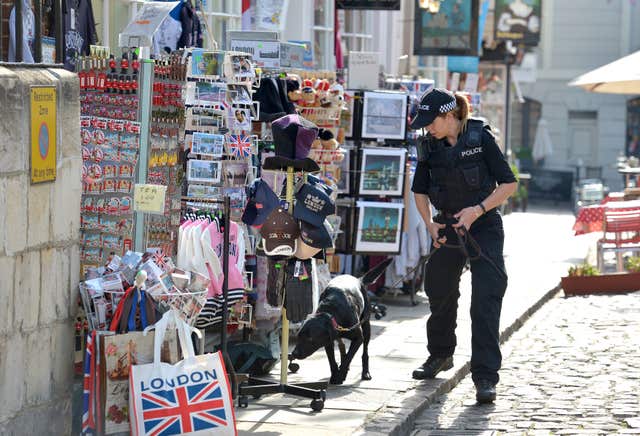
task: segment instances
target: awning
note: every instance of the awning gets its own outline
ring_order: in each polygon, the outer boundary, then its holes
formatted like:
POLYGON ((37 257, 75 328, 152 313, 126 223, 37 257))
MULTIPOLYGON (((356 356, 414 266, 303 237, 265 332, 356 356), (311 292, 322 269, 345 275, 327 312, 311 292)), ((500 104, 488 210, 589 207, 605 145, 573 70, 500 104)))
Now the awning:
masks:
POLYGON ((580 76, 568 84, 570 86, 578 86, 590 92, 624 94, 640 94, 640 50, 634 53, 619 59, 580 76))
POLYGON ((173 2, 156 1, 152 2, 145 2, 134 18, 119 35, 119 47, 151 47, 154 34, 166 17, 176 8, 182 3, 179 1, 173 2))

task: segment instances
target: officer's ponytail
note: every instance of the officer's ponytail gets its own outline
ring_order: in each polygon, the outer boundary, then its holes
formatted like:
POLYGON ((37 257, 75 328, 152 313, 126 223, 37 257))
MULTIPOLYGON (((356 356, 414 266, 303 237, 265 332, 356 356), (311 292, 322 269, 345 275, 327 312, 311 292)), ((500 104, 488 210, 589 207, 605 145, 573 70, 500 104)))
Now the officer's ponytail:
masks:
POLYGON ((453 112, 456 118, 461 121, 461 132, 464 132, 466 129, 466 125, 470 115, 470 106, 468 101, 466 97, 460 94, 456 93, 455 96, 456 103, 456 107, 453 112))

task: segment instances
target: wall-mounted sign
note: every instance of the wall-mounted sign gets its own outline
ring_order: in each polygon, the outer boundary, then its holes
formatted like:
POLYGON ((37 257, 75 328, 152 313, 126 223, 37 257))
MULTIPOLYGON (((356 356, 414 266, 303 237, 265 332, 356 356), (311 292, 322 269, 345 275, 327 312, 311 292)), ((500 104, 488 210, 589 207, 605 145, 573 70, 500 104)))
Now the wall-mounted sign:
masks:
POLYGON ((495 32, 494 40, 510 40, 517 44, 522 44, 532 46, 538 45, 540 37, 541 19, 541 0, 495 0, 495 32))
POLYGON ((56 180, 56 169, 57 161, 56 156, 57 122, 57 90, 55 86, 44 86, 40 87, 32 87, 30 96, 31 120, 31 184, 56 180))
POLYGON ((136 184, 134 191, 134 211, 158 214, 163 214, 165 207, 165 199, 167 187, 163 185, 141 184, 136 184))
POLYGON ((414 50, 414 55, 445 55, 478 56, 478 28, 479 0, 463 0, 442 2, 438 13, 432 14, 427 10, 419 7, 419 0, 415 0, 415 8, 417 12, 415 17, 414 50))
POLYGON ((401 6, 401 0, 336 0, 336 9, 355 9, 378 10, 400 10, 401 6))

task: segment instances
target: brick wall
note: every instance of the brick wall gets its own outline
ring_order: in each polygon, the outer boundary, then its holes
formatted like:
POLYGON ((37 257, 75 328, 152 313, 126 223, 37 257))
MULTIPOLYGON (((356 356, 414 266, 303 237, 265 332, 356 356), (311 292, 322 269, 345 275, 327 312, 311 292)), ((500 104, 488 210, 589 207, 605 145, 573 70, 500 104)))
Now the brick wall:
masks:
POLYGON ((0 67, 0 434, 69 434, 71 427, 71 397, 73 370, 74 319, 79 275, 79 226, 81 187, 81 160, 79 126, 79 93, 77 76, 62 69, 0 67), (58 90, 57 119, 57 178, 55 182, 30 185, 30 85, 56 85, 58 90))

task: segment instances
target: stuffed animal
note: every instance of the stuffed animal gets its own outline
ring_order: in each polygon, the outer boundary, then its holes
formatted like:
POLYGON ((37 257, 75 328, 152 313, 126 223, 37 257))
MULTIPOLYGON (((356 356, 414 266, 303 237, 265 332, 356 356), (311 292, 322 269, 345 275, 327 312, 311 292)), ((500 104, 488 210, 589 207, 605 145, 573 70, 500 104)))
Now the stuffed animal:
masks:
POLYGON ((303 96, 300 87, 300 82, 295 79, 287 79, 286 82, 287 94, 289 101, 295 104, 299 104, 303 96))
POLYGON ((333 134, 330 130, 326 129, 320 129, 318 136, 324 150, 334 150, 338 149, 339 145, 338 141, 335 138, 333 134))
POLYGON ((323 79, 316 82, 315 89, 317 94, 317 98, 321 107, 330 107, 332 104, 331 98, 330 100, 329 95, 330 84, 328 80, 323 79))

